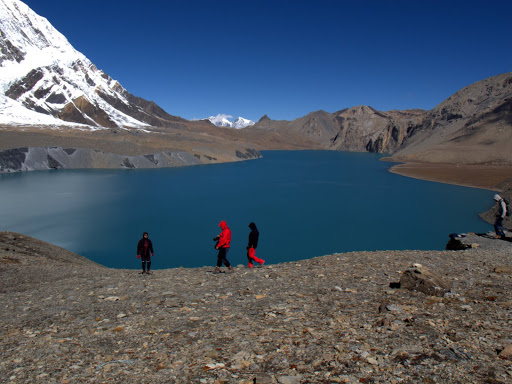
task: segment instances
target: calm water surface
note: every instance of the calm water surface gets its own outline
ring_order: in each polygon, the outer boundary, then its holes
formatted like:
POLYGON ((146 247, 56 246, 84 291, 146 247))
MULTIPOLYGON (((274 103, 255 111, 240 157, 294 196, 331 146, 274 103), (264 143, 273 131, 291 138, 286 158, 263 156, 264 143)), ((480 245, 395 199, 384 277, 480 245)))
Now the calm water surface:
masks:
POLYGON ((443 249, 451 232, 486 231, 492 227, 479 219, 478 214, 491 206, 493 192, 412 179, 389 173, 390 163, 379 161, 380 155, 323 151, 272 151, 263 153, 263 159, 236 163, 157 170, 63 170, 0 175, 0 229, 24 233, 66 248, 109 267, 140 268, 136 256, 136 245, 143 231, 148 231, 155 247, 154 269, 174 267, 197 267, 217 263, 212 238, 220 232, 219 221, 226 220, 233 233, 232 246, 228 256, 232 264, 246 263, 245 250, 251 220, 256 223, 261 233, 257 255, 272 263, 304 259, 332 253, 360 250, 415 249, 443 249))

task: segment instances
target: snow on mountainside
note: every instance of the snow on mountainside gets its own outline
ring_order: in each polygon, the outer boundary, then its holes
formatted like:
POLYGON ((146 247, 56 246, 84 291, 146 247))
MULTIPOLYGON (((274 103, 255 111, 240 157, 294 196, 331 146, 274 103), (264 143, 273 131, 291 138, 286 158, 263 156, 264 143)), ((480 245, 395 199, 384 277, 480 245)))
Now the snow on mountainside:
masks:
POLYGON ((235 128, 239 129, 254 125, 255 123, 256 122, 247 119, 241 118, 243 117, 239 117, 233 121, 233 123, 232 127, 235 128))
POLYGON ((161 126, 170 121, 175 121, 180 119, 169 115, 155 104, 134 96, 127 92, 119 83, 100 70, 82 54, 73 48, 64 36, 60 33, 44 18, 36 14, 25 4, 18 0, 0 0, 0 123, 9 124, 29 124, 60 125, 79 124, 94 127, 127 127, 140 128, 150 125, 161 126))
POLYGON ((238 129, 247 128, 245 127, 251 126, 255 124, 255 122, 241 117, 239 117, 233 121, 228 120, 234 116, 228 115, 220 114, 216 116, 211 116, 207 119, 213 124, 220 127, 228 127, 238 129))
POLYGON ((216 116, 211 116, 206 120, 208 120, 213 124, 220 127, 232 127, 232 122, 227 119, 233 117, 229 115, 222 115, 220 114, 216 116))

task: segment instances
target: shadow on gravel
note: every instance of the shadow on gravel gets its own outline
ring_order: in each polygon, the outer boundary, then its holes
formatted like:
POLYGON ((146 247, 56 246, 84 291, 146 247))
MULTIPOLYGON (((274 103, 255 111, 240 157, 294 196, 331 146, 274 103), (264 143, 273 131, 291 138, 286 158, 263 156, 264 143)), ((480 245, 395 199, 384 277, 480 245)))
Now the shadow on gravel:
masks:
POLYGON ((512 242, 512 237, 497 238, 496 236, 486 233, 475 233, 475 235, 486 238, 496 240, 500 240, 510 242, 512 242))

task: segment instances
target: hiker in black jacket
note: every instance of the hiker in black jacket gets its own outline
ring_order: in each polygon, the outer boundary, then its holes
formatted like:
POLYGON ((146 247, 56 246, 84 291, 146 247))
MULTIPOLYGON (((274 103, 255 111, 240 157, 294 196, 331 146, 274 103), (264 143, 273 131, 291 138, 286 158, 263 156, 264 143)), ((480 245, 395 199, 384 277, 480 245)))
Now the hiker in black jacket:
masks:
POLYGON ((148 237, 148 232, 143 232, 143 238, 139 240, 137 248, 137 258, 142 258, 142 273, 150 274, 151 260, 151 256, 153 256, 153 248, 151 240, 148 237), (145 268, 147 264, 147 269, 145 268))
POLYGON ((497 204, 497 209, 495 214, 495 218, 494 227, 497 238, 505 239, 505 236, 503 228, 503 221, 507 214, 507 207, 505 202, 503 198, 499 195, 495 193, 494 198, 497 204))
POLYGON ((263 265, 265 261, 257 257, 256 256, 256 249, 258 244, 259 236, 259 232, 254 222, 251 222, 248 227, 252 229, 249 235, 249 239, 247 249, 248 267, 253 269, 253 261, 257 262, 261 265, 263 265))

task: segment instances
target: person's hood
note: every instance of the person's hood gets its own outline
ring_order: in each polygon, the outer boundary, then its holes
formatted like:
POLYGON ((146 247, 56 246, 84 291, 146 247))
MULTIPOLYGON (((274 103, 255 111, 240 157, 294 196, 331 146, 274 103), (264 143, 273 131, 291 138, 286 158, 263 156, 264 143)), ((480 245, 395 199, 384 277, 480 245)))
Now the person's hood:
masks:
POLYGON ((494 200, 498 202, 499 201, 502 199, 500 195, 496 194, 494 196, 494 200))
POLYGON ((257 228, 254 222, 252 222, 249 224, 249 228, 251 228, 253 230, 257 229, 257 228))
POLYGON ((219 223, 219 227, 224 230, 224 229, 228 229, 228 227, 226 221, 222 221, 219 223))

